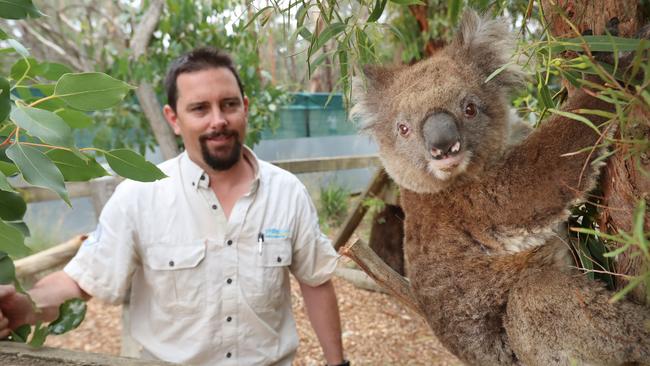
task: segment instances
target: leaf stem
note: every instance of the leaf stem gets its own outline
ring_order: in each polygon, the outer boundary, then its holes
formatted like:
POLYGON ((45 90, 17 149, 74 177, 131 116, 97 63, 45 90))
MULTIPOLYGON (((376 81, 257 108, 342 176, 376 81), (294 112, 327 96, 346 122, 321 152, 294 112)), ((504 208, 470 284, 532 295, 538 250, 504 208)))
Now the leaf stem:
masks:
POLYGON ((17 128, 13 130, 1 144, 0 142, 0 148, 5 146, 9 144, 11 141, 12 136, 15 134, 17 134, 17 129, 18 131, 19 127, 15 127, 17 128))
POLYGON ((60 96, 54 94, 47 97, 42 98, 35 101, 28 105, 29 107, 33 107, 45 101, 57 98, 60 96))

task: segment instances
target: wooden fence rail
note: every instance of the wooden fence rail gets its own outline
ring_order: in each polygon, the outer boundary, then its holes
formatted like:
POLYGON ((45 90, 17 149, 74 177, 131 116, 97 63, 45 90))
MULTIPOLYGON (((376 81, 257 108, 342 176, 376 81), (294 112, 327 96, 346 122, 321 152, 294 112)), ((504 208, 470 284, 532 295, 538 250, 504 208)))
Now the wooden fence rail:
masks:
MULTIPOLYGON (((270 163, 296 174, 320 172, 361 168, 373 166, 380 166, 379 158, 375 155, 360 155, 356 156, 350 156, 300 159, 278 160, 270 163)), ((21 191, 27 202, 40 202, 60 199, 56 193, 44 188, 29 186, 18 186, 17 189, 21 191)), ((94 187, 95 181, 92 182, 71 182, 66 184, 70 198, 87 197, 92 196, 95 192, 97 187, 94 187)), ((105 177, 97 180, 96 181, 114 186, 121 181, 121 177, 105 177)))

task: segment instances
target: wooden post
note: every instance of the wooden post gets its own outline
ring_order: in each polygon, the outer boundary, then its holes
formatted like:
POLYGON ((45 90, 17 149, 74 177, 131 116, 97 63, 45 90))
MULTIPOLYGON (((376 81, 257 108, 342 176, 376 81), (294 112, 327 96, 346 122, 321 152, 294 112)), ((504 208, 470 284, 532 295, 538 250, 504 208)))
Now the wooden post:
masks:
POLYGON ((364 193, 363 193, 354 209, 346 219, 333 244, 335 249, 337 250, 343 246, 349 239, 363 218, 368 208, 363 204, 365 199, 369 197, 376 196, 384 187, 389 181, 389 177, 383 168, 379 168, 370 184, 364 193))

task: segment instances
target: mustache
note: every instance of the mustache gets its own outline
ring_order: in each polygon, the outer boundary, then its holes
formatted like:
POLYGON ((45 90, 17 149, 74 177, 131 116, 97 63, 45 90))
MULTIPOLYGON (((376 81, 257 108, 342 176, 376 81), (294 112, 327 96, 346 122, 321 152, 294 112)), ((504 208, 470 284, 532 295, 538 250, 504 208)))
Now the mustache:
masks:
POLYGON ((238 132, 235 130, 224 129, 220 131, 214 131, 204 134, 199 137, 199 140, 202 141, 202 142, 212 138, 216 138, 225 136, 226 137, 233 137, 238 138, 239 136, 238 132))

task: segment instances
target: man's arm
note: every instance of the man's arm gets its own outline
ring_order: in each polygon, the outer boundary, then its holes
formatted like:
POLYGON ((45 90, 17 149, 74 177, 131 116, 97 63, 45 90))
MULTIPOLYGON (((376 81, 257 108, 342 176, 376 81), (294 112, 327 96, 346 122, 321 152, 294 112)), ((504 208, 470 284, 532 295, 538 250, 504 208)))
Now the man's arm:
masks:
POLYGON ((299 282, 302 294, 305 304, 310 322, 318 338, 322 348, 328 365, 337 365, 343 363, 343 350, 341 338, 341 329, 339 311, 336 296, 332 282, 330 280, 319 286, 313 287, 299 282))
POLYGON ((9 335, 10 331, 24 324, 34 324, 39 321, 48 322, 55 320, 58 316, 59 306, 68 299, 75 298, 89 299, 90 295, 83 291, 76 282, 63 271, 59 271, 51 274, 38 281, 30 291, 28 291, 36 307, 35 309, 27 296, 17 292, 12 285, 0 285, 0 339, 4 338, 9 335))

